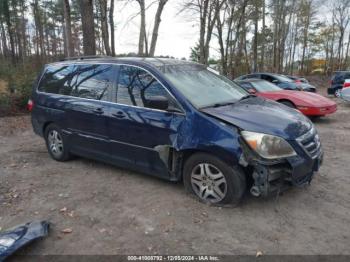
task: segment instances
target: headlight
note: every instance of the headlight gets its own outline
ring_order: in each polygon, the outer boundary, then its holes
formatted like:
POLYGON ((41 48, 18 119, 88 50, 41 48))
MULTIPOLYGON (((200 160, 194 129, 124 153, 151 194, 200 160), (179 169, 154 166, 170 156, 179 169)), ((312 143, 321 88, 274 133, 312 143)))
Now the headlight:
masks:
POLYGON ((241 133, 243 137, 250 147, 257 153, 262 157, 268 159, 273 159, 287 157, 296 155, 296 153, 289 143, 283 139, 283 138, 271 135, 246 131, 242 131, 241 133))

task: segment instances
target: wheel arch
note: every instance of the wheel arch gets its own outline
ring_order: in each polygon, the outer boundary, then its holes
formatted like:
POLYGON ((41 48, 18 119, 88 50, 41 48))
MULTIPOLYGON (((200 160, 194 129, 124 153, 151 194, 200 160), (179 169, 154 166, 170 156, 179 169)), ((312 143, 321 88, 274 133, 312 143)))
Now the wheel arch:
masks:
POLYGON ((282 102, 286 102, 291 103, 296 109, 297 106, 294 102, 288 99, 284 98, 280 99, 278 99, 277 102, 282 103, 282 102))
POLYGON ((42 131, 43 135, 45 135, 45 133, 46 129, 49 125, 55 123, 52 121, 48 121, 43 124, 42 131))
POLYGON ((181 159, 180 166, 177 171, 177 174, 178 180, 182 180, 183 176, 183 172, 184 166, 186 162, 189 158, 195 154, 203 153, 211 155, 218 158, 230 166, 239 165, 239 159, 231 152, 224 149, 220 147, 214 146, 207 146, 209 147, 189 148, 178 151, 178 155, 181 159))

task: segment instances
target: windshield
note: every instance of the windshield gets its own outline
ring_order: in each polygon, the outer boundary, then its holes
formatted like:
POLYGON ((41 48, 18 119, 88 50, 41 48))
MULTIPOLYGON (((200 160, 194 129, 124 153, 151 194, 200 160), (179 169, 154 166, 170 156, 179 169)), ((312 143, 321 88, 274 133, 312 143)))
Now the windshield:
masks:
POLYGON ((281 75, 272 75, 281 82, 295 82, 293 80, 285 76, 281 75))
POLYGON ((165 75, 176 88, 197 108, 209 107, 221 104, 233 103, 248 95, 246 91, 233 82, 222 76, 212 73, 203 66, 194 64, 189 65, 167 66, 164 71, 165 75))
POLYGON ((282 89, 277 86, 267 81, 252 81, 251 83, 255 89, 259 92, 266 92, 275 91, 279 91, 282 89))

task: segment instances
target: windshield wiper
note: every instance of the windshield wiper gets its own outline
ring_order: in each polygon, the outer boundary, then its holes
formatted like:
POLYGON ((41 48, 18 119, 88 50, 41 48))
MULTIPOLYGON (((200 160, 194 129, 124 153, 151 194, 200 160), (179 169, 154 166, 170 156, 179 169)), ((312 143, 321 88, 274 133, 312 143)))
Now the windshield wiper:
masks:
POLYGON ((235 101, 230 101, 228 102, 216 103, 211 105, 205 106, 199 109, 211 108, 213 107, 215 108, 225 106, 230 105, 235 103, 235 101))

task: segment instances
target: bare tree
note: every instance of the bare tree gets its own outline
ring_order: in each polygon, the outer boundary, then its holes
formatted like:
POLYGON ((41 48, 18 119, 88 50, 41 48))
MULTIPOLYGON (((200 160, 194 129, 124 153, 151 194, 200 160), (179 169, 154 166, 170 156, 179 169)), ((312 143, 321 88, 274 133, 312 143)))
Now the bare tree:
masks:
POLYGON ((95 55, 96 53, 96 45, 95 38, 94 23, 93 2, 92 0, 78 0, 79 5, 80 9, 82 27, 83 35, 83 45, 84 55, 95 55))
POLYGON ((102 37, 105 49, 107 55, 111 55, 111 52, 109 42, 108 21, 107 23, 107 0, 99 0, 100 8, 101 19, 101 23, 102 37))
POLYGON ((110 2, 109 19, 110 28, 111 38, 111 52, 112 56, 115 56, 115 36, 114 29, 115 31, 114 24, 114 0, 111 0, 110 2))
POLYGON ((74 56, 74 47, 72 38, 71 21, 71 14, 69 0, 64 0, 63 3, 64 16, 65 26, 65 36, 66 40, 67 52, 68 57, 74 56))
POLYGON ((138 3, 140 7, 140 27, 139 38, 138 49, 138 53, 140 56, 147 55, 148 52, 147 47, 145 51, 145 44, 147 40, 146 37, 146 13, 145 0, 136 0, 138 3))
POLYGON ((183 8, 181 12, 188 10, 192 11, 199 15, 199 25, 200 29, 199 40, 199 62, 203 64, 208 64, 209 53, 210 43, 214 27, 220 14, 221 9, 223 5, 226 1, 224 0, 187 0, 185 3, 183 8))
POLYGON ((159 0, 158 7, 155 16, 154 25, 152 33, 151 45, 150 46, 149 56, 154 56, 156 46, 157 42, 158 36, 159 27, 161 22, 161 17, 165 4, 169 1, 167 0, 159 0))
POLYGON ((338 28, 339 32, 338 49, 338 69, 340 69, 342 65, 342 60, 343 44, 345 31, 350 21, 349 11, 350 9, 350 0, 338 0, 340 1, 336 1, 336 3, 334 7, 334 19, 338 28))

